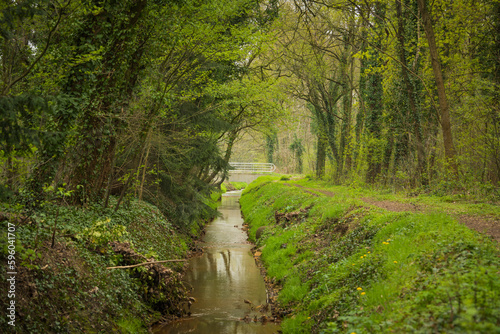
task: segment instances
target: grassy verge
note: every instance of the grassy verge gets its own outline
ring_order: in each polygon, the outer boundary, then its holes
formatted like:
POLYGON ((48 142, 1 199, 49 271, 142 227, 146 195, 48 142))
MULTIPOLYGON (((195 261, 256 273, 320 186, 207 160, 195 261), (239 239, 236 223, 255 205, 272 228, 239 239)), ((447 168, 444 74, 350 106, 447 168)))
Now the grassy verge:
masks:
POLYGON ((411 204, 424 209, 429 209, 426 211, 443 211, 447 213, 458 214, 487 215, 494 215, 500 217, 500 202, 489 200, 477 201, 477 198, 470 196, 465 192, 454 194, 439 195, 424 192, 407 194, 406 192, 396 192, 389 189, 376 189, 365 187, 340 187, 332 185, 325 181, 302 179, 292 183, 307 187, 328 190, 334 193, 340 191, 347 194, 353 198, 370 198, 381 201, 393 201, 411 204))
MULTIPOLYGON (((360 198, 367 197, 366 191, 343 187, 327 187, 323 184, 308 180, 290 181, 276 177, 262 177, 246 188, 240 201, 245 219, 249 225, 249 235, 254 241, 259 227, 268 226, 257 241, 262 253, 261 257, 271 278, 282 286, 277 302, 293 312, 283 321, 282 328, 285 333, 500 333, 500 298, 499 251, 496 243, 458 223, 455 219, 439 210, 424 213, 390 212, 366 205, 360 198)), ((438 207, 447 203, 432 199, 433 204, 438 207)), ((367 196, 385 196, 374 191, 367 196)))
POLYGON ((228 182, 226 181, 225 185, 228 191, 241 190, 247 187, 249 185, 245 182, 228 182))
MULTIPOLYGON (((134 200, 117 211, 96 206, 77 207, 48 203, 28 217, 23 215, 23 207, 2 204, 0 208, 0 239, 7 240, 8 227, 15 225, 15 283, 15 297, 4 293, 0 296, 0 303, 7 306, 11 300, 15 301, 15 327, 8 323, 12 318, 0 316, 0 331, 4 333, 147 333, 150 325, 161 319, 174 318, 183 314, 187 301, 186 290, 180 279, 184 265, 183 261, 121 269, 106 269, 110 267, 132 265, 144 262, 186 258, 193 238, 200 233, 203 222, 192 224, 189 229, 180 230, 153 205, 134 200)), ((7 278, 8 247, 5 243, 0 251, 0 275, 7 278)), ((10 287, 4 278, 0 284, 1 290, 5 292, 10 287)))

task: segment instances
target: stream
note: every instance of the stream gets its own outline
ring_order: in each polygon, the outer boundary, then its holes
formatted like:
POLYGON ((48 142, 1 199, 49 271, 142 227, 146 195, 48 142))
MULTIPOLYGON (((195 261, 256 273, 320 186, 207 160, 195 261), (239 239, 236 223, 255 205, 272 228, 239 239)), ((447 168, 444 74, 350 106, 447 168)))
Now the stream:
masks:
POLYGON ((234 191, 223 194, 221 204, 218 209, 222 216, 206 226, 206 232, 199 246, 203 248, 203 254, 190 259, 188 269, 184 277, 187 286, 193 286, 193 291, 191 295, 197 301, 191 305, 191 316, 162 327, 156 334, 190 333, 217 334, 232 334, 277 333, 280 326, 270 322, 263 323, 254 321, 254 317, 261 318, 264 314, 269 317, 269 313, 260 313, 257 307, 266 304, 267 297, 265 284, 251 252, 252 244, 247 241, 247 234, 242 229, 243 221, 240 210, 239 203, 241 191, 234 191))

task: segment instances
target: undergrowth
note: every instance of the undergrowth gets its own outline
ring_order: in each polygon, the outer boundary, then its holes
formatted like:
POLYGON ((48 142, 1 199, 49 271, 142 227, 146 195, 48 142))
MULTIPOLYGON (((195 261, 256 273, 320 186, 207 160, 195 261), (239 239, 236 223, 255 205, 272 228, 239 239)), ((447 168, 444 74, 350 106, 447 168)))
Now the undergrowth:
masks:
POLYGON ((431 210, 426 213, 390 212, 366 205, 359 199, 367 194, 353 188, 325 186, 318 181, 281 179, 277 177, 262 177, 247 187, 240 201, 245 219, 249 226, 249 237, 254 240, 258 227, 267 226, 257 241, 268 275, 283 286, 277 302, 293 311, 283 322, 282 329, 285 333, 500 333, 500 253, 496 242, 469 229, 441 210, 431 210), (314 189, 327 190, 329 195, 323 195, 314 189), (288 214, 289 220, 280 220, 288 214))
MULTIPOLYGON (((183 262, 174 262, 163 265, 169 269, 161 273, 149 270, 144 266, 127 269, 106 269, 110 267, 128 265, 153 260, 184 259, 189 249, 193 237, 200 233, 204 222, 193 223, 188 233, 179 229, 154 206, 145 202, 134 200, 116 211, 91 204, 84 207, 67 206, 62 203, 47 202, 38 210, 27 216, 22 205, 1 204, 0 213, 1 239, 7 240, 6 230, 9 223, 16 225, 16 289, 15 293, 16 311, 15 327, 8 324, 9 318, 0 316, 0 331, 7 333, 68 333, 97 332, 147 333, 150 325, 167 316, 174 317, 181 316, 184 308, 182 302, 187 296, 179 274, 183 269, 183 262), (118 253, 115 247, 118 243, 122 250, 118 253), (133 255, 127 257, 123 249, 133 255)), ((7 264, 8 250, 7 245, 3 245, 0 254, 1 262, 7 264)), ((7 305, 9 301, 6 292, 0 296, 1 305, 7 305)), ((7 281, 3 279, 0 285, 3 291, 7 291, 7 281)), ((2 265, 0 271, 2 277, 6 277, 6 266, 2 265)))

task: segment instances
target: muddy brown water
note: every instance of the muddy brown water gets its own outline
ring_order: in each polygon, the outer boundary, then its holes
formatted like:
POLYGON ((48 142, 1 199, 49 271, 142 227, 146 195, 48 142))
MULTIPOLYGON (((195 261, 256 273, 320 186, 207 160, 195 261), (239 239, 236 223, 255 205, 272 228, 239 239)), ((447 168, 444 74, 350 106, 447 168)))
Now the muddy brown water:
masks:
POLYGON ((189 266, 184 278, 186 285, 193 287, 192 295, 197 301, 191 305, 191 316, 165 326, 154 333, 159 334, 190 333, 211 334, 229 334, 278 333, 279 325, 270 322, 264 323, 252 321, 255 317, 261 318, 264 313, 259 312, 255 307, 266 304, 267 297, 265 284, 251 252, 252 244, 247 241, 247 233, 241 229, 243 222, 241 215, 239 204, 240 191, 224 193, 219 210, 222 216, 206 226, 206 233, 200 245, 204 251, 202 255, 190 259, 189 266), (244 302, 244 300, 250 301, 254 307, 253 310, 250 304, 244 302), (245 318, 251 321, 240 320, 245 318))

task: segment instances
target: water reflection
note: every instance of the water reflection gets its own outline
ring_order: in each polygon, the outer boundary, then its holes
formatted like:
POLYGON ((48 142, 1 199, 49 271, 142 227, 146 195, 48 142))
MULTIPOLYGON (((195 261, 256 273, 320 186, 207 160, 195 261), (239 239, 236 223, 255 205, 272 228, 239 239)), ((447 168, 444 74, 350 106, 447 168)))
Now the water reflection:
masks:
POLYGON ((223 196, 219 210, 223 216, 207 226, 203 242, 204 254, 191 259, 188 271, 185 276, 185 281, 194 288, 192 296, 198 301, 191 306, 192 316, 178 321, 163 328, 157 332, 162 334, 187 333, 198 333, 208 334, 212 333, 231 334, 276 333, 279 327, 273 323, 247 322, 240 320, 244 318, 249 319, 259 318, 264 314, 250 307, 266 304, 266 291, 264 282, 256 265, 250 250, 252 246, 247 240, 246 234, 241 228, 243 223, 238 202, 241 192, 229 192, 223 196), (244 300, 250 301, 252 305, 245 303, 244 300))

